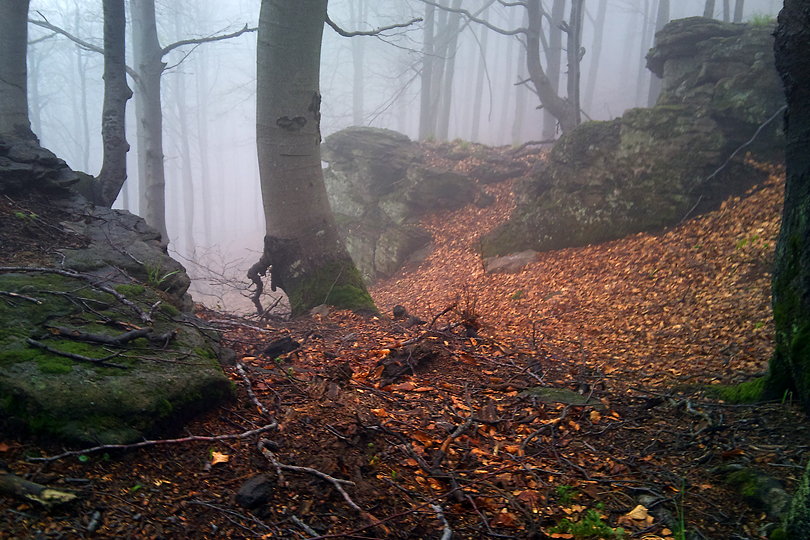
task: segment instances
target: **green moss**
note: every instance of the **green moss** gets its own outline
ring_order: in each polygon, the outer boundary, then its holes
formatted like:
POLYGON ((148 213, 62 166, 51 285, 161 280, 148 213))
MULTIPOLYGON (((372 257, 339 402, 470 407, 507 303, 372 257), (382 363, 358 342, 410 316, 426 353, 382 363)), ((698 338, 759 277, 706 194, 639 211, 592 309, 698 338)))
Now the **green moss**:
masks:
POLYGON ((712 386, 708 388, 709 393, 729 403, 755 403, 763 400, 765 381, 765 377, 761 377, 735 385, 726 385, 712 386))
POLYGON ((56 356, 54 357, 43 357, 37 358, 36 362, 41 372, 47 374, 62 374, 71 372, 74 364, 70 359, 56 356))
POLYGON ((368 311, 377 312, 376 306, 367 291, 361 275, 354 265, 350 260, 348 263, 334 263, 325 265, 301 278, 287 291, 294 316, 303 314, 313 307, 323 304, 328 304, 341 309, 349 309, 357 311, 368 311))
POLYGON ((802 478, 790 503, 783 525, 785 533, 784 538, 798 539, 799 538, 810 538, 810 462, 808 462, 802 478))
POLYGON ((146 290, 144 286, 135 284, 119 284, 114 287, 115 290, 121 294, 130 297, 134 297, 142 295, 146 290))
POLYGON ((160 311, 164 314, 170 317, 174 317, 179 316, 181 312, 173 305, 165 302, 160 305, 160 311))

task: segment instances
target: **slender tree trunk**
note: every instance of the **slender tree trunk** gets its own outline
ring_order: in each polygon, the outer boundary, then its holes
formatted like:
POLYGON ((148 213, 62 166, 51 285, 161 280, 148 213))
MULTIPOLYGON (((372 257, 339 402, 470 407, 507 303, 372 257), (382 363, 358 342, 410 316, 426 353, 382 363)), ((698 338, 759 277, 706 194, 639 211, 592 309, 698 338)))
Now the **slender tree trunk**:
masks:
POLYGON ((651 80, 652 74, 646 67, 645 59, 650 46, 650 0, 643 0, 642 25, 642 33, 640 51, 640 59, 638 63, 638 73, 635 102, 638 106, 642 106, 645 84, 651 80))
POLYGON ((41 116, 42 110, 42 101, 39 88, 40 78, 39 68, 41 60, 43 56, 38 47, 28 46, 28 66, 30 67, 28 75, 28 89, 29 111, 32 130, 36 135, 41 137, 42 131, 42 120, 41 116))
MULTIPOLYGON (((470 141, 479 141, 480 124, 480 120, 483 113, 482 107, 484 84, 484 78, 487 67, 487 60, 489 29, 481 25, 480 50, 479 61, 476 74, 475 83, 475 92, 472 119, 472 125, 470 135, 470 141)), ((488 8, 480 17, 486 21, 488 8)))
POLYGON ((582 24, 584 12, 583 4, 584 0, 572 0, 569 22, 567 49, 568 68, 567 87, 568 100, 573 114, 575 125, 581 124, 581 108, 580 91, 582 47, 582 24))
POLYGON ((431 117, 431 98, 434 84, 433 79, 433 67, 435 60, 435 27, 435 6, 426 3, 423 27, 424 34, 422 52, 423 60, 421 74, 420 111, 419 134, 419 140, 423 141, 434 136, 434 132, 432 128, 433 124, 431 117))
POLYGON ((157 229, 166 243, 169 239, 165 219, 165 177, 162 132, 161 77, 166 64, 162 60, 162 49, 158 40, 154 0, 137 0, 130 3, 132 17, 133 33, 133 51, 138 77, 135 99, 136 105, 139 175, 140 213, 147 223, 157 229))
MULTIPOLYGON (((450 117, 453 92, 453 84, 455 72, 455 63, 458 45, 458 39, 461 16, 459 13, 450 13, 446 31, 447 39, 447 46, 445 49, 446 58, 444 62, 444 75, 442 83, 441 98, 441 104, 439 110, 437 128, 437 138, 440 140, 448 140, 450 117)), ((454 0, 452 6, 455 10, 461 8, 461 0, 454 0)))
POLYGON ((730 22, 731 18, 730 9, 730 0, 723 0, 723 21, 726 22, 730 22))
POLYGON ((558 121, 562 132, 566 132, 576 127, 577 123, 576 119, 577 115, 569 100, 562 99, 553 88, 551 82, 542 67, 540 59, 540 38, 542 30, 542 8, 539 0, 527 0, 526 5, 529 17, 529 25, 526 38, 527 48, 527 68, 533 84, 542 104, 558 121))
POLYGON ((132 94, 126 79, 125 28, 126 24, 125 5, 124 0, 103 0, 104 19, 104 81, 105 85, 102 117, 103 163, 96 182, 97 187, 94 191, 97 196, 94 203, 109 207, 114 203, 127 177, 126 159, 129 145, 126 139, 126 105, 132 94))
MULTIPOLYGON (((87 99, 87 79, 86 74, 87 63, 83 49, 76 46, 76 76, 78 80, 79 86, 77 97, 79 101, 79 106, 76 111, 79 116, 80 122, 76 124, 81 126, 81 141, 79 151, 81 158, 80 166, 82 171, 89 171, 90 141, 89 117, 87 99)), ((77 2, 74 8, 74 26, 76 35, 80 35, 80 10, 77 2)))
MULTIPOLYGON (((566 0, 554 0, 551 12, 548 39, 548 46, 545 53, 547 69, 547 75, 550 87, 555 93, 559 92, 559 85, 561 77, 562 57, 562 31, 561 26, 564 20, 566 3, 566 0)), ((546 108, 544 108, 543 117, 543 139, 550 139, 554 138, 556 131, 557 120, 551 112, 546 108)))
MULTIPOLYGON (((522 142, 523 136, 524 121, 526 116, 525 109, 526 109, 527 91, 524 83, 514 88, 515 98, 515 112, 512 126, 511 143, 516 145, 522 142)), ((521 81, 526 78, 520 71, 526 67, 526 48, 521 45, 519 50, 518 61, 518 77, 521 81)), ((528 12, 524 10, 523 26, 528 27, 528 12)))
POLYGON ((597 13, 595 20, 594 34, 590 52, 590 61, 588 75, 586 82, 584 103, 589 111, 594 111, 594 96, 601 53, 603 36, 607 10, 607 0, 600 0, 597 13))
MULTIPOLYGON (((353 62, 353 124, 357 126, 364 124, 364 90, 365 84, 364 77, 365 39, 361 38, 356 38, 351 40, 351 46, 353 62)), ((365 22, 367 8, 364 0, 351 0, 349 4, 351 12, 351 20, 358 26, 365 22)))
MULTIPOLYGON (((807 53, 810 48, 810 6, 805 0, 787 0, 778 18, 778 26, 775 36, 775 51, 777 68, 783 81, 788 109, 785 116, 786 150, 786 177, 785 200, 781 228, 776 249, 776 261, 772 287, 776 345, 766 384, 766 396, 783 400, 786 392, 791 392, 810 413, 810 153, 806 150, 810 136, 810 58, 807 53)), ((790 538, 806 537, 807 529, 801 534, 790 538)))
MULTIPOLYGON (((438 122, 446 63, 448 54, 449 36, 447 31, 448 19, 448 12, 443 9, 439 9, 434 34, 434 48, 433 71, 431 83, 430 100, 430 112, 428 116, 430 123, 430 131, 432 136, 438 139, 438 122)), ((448 0, 438 0, 438 3, 443 6, 447 5, 448 0)))
POLYGON ((29 0, 0 0, 0 134, 9 135, 27 139, 37 139, 31 130, 28 112, 26 52, 27 54, 27 17, 29 4, 29 0))
POLYGON ((733 18, 733 22, 738 23, 742 22, 744 9, 744 0, 736 0, 733 18))
MULTIPOLYGON (((658 0, 658 6, 655 29, 656 33, 662 29, 670 19, 670 4, 669 0, 658 0)), ((650 107, 654 106, 661 91, 662 85, 662 80, 656 76, 653 75, 651 78, 649 94, 648 95, 647 106, 650 107)))
POLYGON ((209 132, 207 108, 209 90, 208 85, 210 64, 207 56, 201 54, 196 56, 197 77, 195 78, 197 98, 196 125, 198 162, 199 172, 199 191, 201 202, 201 213, 203 224, 203 235, 202 246, 214 246, 213 233, 215 226, 215 217, 216 213, 211 194, 212 189, 211 170, 209 155, 209 132))
POLYGON ((375 309, 361 277, 339 237, 324 185, 320 152, 320 105, 319 74, 321 43, 327 0, 262 0, 259 26, 257 64, 257 143, 266 230, 263 257, 250 270, 249 275, 258 288, 261 284, 260 277, 271 267, 271 284, 286 291, 294 315, 302 314, 314 306, 325 303, 341 307, 375 309))
POLYGON ((706 0, 704 10, 703 17, 710 18, 714 18, 714 14, 715 10, 716 0, 706 0))

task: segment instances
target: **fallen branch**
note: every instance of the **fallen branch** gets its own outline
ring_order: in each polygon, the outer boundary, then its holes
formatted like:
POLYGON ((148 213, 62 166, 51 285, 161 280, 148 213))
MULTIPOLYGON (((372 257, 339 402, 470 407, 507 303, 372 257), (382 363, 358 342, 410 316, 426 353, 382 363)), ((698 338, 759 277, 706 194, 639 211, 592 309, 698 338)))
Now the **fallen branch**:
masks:
POLYGON ((21 477, 7 472, 0 472, 0 492, 21 499, 39 504, 47 508, 70 502, 79 496, 74 493, 60 490, 52 488, 36 483, 28 481, 21 477))
POLYGON ((237 361, 236 365, 236 369, 238 373, 245 383, 247 392, 249 396, 253 402, 261 412, 264 415, 271 418, 273 417, 272 413, 260 402, 253 391, 251 383, 245 372, 243 365, 237 361))
POLYGON ((152 440, 147 440, 136 443, 128 444, 116 444, 104 445, 78 450, 64 452, 55 456, 41 457, 29 457, 27 461, 38 462, 51 462, 68 457, 82 455, 96 452, 104 450, 117 450, 132 449, 165 444, 175 444, 191 442, 213 442, 237 439, 244 439, 274 429, 278 426, 278 422, 274 421, 269 424, 256 429, 236 434, 230 434, 214 436, 192 436, 174 439, 152 440))
POLYGON ((51 347, 43 343, 27 337, 26 341, 29 345, 46 351, 52 354, 68 358, 77 361, 85 362, 98 365, 123 369, 127 369, 127 366, 120 364, 109 362, 110 359, 120 356, 119 354, 115 354, 100 358, 94 358, 59 350, 51 347))
POLYGON ((165 344, 172 340, 176 335, 176 331, 173 330, 164 334, 155 334, 154 328, 141 328, 132 330, 115 336, 111 336, 103 334, 95 334, 83 332, 79 330, 65 327, 49 327, 55 330, 61 335, 78 340, 114 346, 122 346, 129 342, 139 338, 146 338, 151 342, 156 343, 165 344))
POLYGON ((268 461, 278 470, 285 470, 310 474, 327 481, 331 483, 335 489, 339 492, 348 505, 357 512, 372 525, 381 527, 385 530, 386 535, 390 534, 390 529, 380 523, 381 521, 355 503, 343 487, 343 485, 356 485, 352 481, 336 478, 315 469, 309 467, 290 465, 285 464, 278 461, 273 453, 268 447, 271 443, 270 441, 263 439, 258 442, 257 448, 268 461))
POLYGON ((431 504, 430 506, 436 514, 443 526, 443 533, 440 540, 449 540, 452 538, 453 532, 444 514, 444 512, 441 506, 437 504, 431 504))
POLYGON ((35 298, 11 292, 5 291, 0 291, 0 296, 5 296, 13 298, 16 298, 28 301, 40 305, 44 303, 42 301, 35 298))

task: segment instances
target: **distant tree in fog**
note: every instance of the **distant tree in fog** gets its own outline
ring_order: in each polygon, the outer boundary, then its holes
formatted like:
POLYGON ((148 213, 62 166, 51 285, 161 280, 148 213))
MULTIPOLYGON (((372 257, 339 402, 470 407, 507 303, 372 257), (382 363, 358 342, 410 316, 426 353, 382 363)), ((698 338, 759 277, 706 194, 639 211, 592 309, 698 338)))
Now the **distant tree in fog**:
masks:
MULTIPOLYGON (((669 0, 658 0, 655 30, 657 34, 670 20, 670 4, 669 0)), ((654 106, 661 91, 662 85, 662 80, 656 76, 651 76, 650 85, 647 103, 648 108, 654 106)))
POLYGON ((27 51, 27 17, 29 0, 0 0, 0 134, 9 135, 29 139, 36 138, 31 130, 28 112, 26 55, 27 51))

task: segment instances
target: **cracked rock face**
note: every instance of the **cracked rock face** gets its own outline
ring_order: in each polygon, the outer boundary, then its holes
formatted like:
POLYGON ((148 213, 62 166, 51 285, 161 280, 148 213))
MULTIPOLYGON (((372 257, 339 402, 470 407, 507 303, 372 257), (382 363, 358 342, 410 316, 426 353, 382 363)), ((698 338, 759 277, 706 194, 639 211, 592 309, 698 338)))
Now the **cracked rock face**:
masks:
POLYGON ((341 234, 356 265, 367 280, 390 276, 407 262, 418 258, 431 241, 430 234, 413 223, 418 217, 430 211, 458 208, 475 200, 476 187, 468 178, 454 172, 425 166, 421 148, 406 136, 390 130, 361 127, 351 127, 327 137, 323 146, 322 159, 330 164, 324 174, 330 201, 341 234))
POLYGON ((772 28, 727 23, 696 17, 673 21, 657 34, 656 46, 648 56, 648 66, 663 79, 663 90, 655 107, 632 109, 612 121, 586 122, 562 137, 550 154, 547 164, 518 192, 518 206, 508 222, 485 237, 481 243, 484 257, 532 249, 544 251, 607 241, 638 232, 658 230, 717 207, 727 197, 740 194, 764 178, 762 173, 743 161, 747 151, 760 161, 781 160, 783 143, 778 112, 785 102, 774 65, 772 28), (768 119, 774 119, 760 131, 754 143, 725 163, 768 119))

